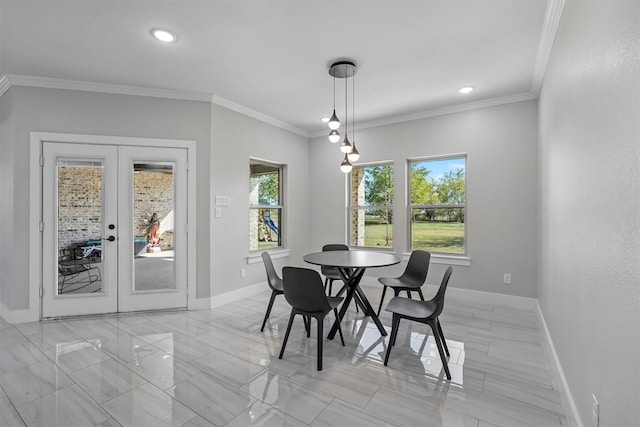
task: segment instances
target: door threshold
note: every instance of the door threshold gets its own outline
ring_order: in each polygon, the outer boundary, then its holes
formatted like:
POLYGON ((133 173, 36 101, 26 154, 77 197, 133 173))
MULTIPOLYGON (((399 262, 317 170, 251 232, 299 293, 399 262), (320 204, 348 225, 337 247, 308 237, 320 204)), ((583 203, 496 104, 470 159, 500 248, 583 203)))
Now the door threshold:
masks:
POLYGON ((126 312, 104 313, 90 314, 80 315, 64 316, 48 317, 40 319, 42 321, 73 320, 83 319, 102 318, 107 318, 124 317, 140 315, 151 314, 167 313, 187 311, 189 309, 185 307, 183 308, 160 309, 154 310, 149 310, 126 312))

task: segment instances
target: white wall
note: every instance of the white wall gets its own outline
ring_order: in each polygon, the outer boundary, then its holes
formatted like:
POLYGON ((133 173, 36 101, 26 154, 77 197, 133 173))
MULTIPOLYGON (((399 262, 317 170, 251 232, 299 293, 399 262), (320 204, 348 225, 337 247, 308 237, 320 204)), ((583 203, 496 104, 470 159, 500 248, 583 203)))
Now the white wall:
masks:
POLYGON ((600 426, 639 426, 640 419, 640 251, 640 1, 607 1, 568 1, 565 6, 539 100, 540 249, 539 301, 583 425, 591 426, 591 394, 595 393, 600 403, 600 426))
POLYGON ((30 172, 29 155, 30 132, 35 131, 120 136, 196 140, 198 154, 197 169, 197 225, 199 234, 197 238, 197 297, 209 297, 209 229, 210 123, 211 103, 74 91, 13 86, 2 97, 2 172, 3 179, 1 196, 2 218, 0 245, 3 249, 2 265, 0 302, 8 310, 29 309, 29 287, 27 280, 30 266, 28 238, 29 234, 29 176, 30 172))
POLYGON ((309 249, 309 230, 312 225, 309 219, 309 180, 308 167, 309 151, 307 139, 230 110, 214 105, 212 109, 212 127, 211 132, 213 145, 211 154, 212 172, 211 197, 213 210, 216 195, 230 196, 230 205, 220 207, 222 216, 218 218, 212 218, 211 255, 211 292, 212 296, 234 291, 246 286, 267 281, 263 263, 246 264, 249 253, 249 158, 256 158, 286 165, 285 190, 284 233, 285 247, 291 250, 291 257, 273 260, 278 272, 284 264, 291 265, 300 264, 302 255, 309 249), (246 277, 241 279, 240 268, 246 268, 246 277))
MULTIPOLYGON (((394 251, 398 254, 409 251, 406 208, 406 158, 462 153, 467 153, 467 254, 471 259, 471 267, 456 266, 450 286, 455 287, 527 297, 536 297, 536 177, 537 101, 526 101, 357 131, 356 140, 361 156, 358 164, 389 160, 394 161, 395 197, 394 226, 394 251), (513 281, 510 286, 503 283, 503 273, 511 273, 513 281)), ((310 158, 311 192, 312 247, 318 249, 325 243, 345 242, 345 178, 338 168, 342 159, 337 144, 330 144, 325 136, 312 140, 310 158)), ((438 284, 446 266, 432 264, 427 281, 438 284)), ((369 270, 368 275, 384 275, 400 273, 405 265, 401 264, 392 268, 369 270)))

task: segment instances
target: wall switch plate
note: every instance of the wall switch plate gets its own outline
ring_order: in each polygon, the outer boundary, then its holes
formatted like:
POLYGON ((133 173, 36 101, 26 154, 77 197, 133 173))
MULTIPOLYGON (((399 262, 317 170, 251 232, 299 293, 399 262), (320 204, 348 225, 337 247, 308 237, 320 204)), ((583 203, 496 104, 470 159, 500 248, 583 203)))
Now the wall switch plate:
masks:
POLYGON ((215 217, 218 218, 222 217, 222 209, 219 207, 215 207, 215 217))
POLYGON ((220 206, 228 206, 230 202, 228 196, 216 195, 215 198, 215 205, 220 206))
POLYGON ((599 404, 595 394, 592 394, 592 423, 594 427, 599 427, 599 404))
POLYGON ((240 272, 240 276, 241 278, 245 278, 246 276, 246 268, 241 268, 240 272))
POLYGON ((511 284, 512 282, 512 278, 510 273, 505 273, 504 276, 504 283, 507 284, 511 284))

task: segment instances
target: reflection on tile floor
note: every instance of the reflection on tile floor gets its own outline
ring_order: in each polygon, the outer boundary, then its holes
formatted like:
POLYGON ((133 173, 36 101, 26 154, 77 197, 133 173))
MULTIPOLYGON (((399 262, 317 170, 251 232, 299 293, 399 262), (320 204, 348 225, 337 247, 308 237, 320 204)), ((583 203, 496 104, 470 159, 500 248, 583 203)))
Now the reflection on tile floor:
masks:
MULTIPOLYGON (((277 359, 290 310, 284 298, 277 298, 265 332, 259 330, 270 293, 266 289, 260 295, 211 310, 98 317, 11 325, 0 318, 0 426, 298 426, 567 426, 558 384, 535 311, 485 304, 449 297, 441 321, 450 351, 451 382, 445 381, 437 348, 427 326, 403 321, 387 368, 382 363, 388 339, 381 336, 372 321, 350 308, 343 323, 346 346, 342 347, 338 339, 324 342, 324 370, 317 372, 315 326, 309 339, 298 316, 282 360, 277 359)), ((366 287, 373 306, 377 307, 379 288, 366 287)), ((390 315, 383 313, 381 321, 390 330, 390 315)), ((329 331, 331 316, 326 317, 325 331, 329 331)))

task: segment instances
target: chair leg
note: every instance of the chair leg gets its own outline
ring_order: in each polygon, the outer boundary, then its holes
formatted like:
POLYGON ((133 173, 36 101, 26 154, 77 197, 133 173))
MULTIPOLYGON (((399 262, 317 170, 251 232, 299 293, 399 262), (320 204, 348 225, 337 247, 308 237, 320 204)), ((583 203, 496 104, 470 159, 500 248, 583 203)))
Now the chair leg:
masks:
POLYGON ((435 320, 438 330, 438 332, 441 338, 443 345, 445 351, 447 356, 451 356, 450 355, 446 341, 446 340, 443 333, 439 319, 435 318, 437 319, 435 320))
POLYGON ((425 300, 421 289, 419 288, 418 287, 417 292, 418 292, 421 299, 423 301, 425 300))
POLYGON ((282 359, 285 349, 286 345, 290 332, 295 315, 294 311, 292 310, 288 324, 284 339, 281 350, 279 355, 279 359, 282 359))
POLYGON ((442 341, 439 333, 437 327, 437 325, 434 321, 429 323, 433 333, 434 338, 436 342, 442 363, 448 380, 451 380, 451 376, 450 371, 448 365, 448 361, 443 349, 442 341))
MULTIPOLYGON (((401 318, 400 316, 394 313, 395 319, 391 322, 395 322, 395 327, 396 331, 395 335, 393 335, 392 340, 390 340, 392 346, 395 346, 396 344, 397 335, 399 330, 399 326, 401 318)), ((392 330, 393 328, 393 323, 392 324, 392 330)))
POLYGON ((268 318, 272 309, 272 308, 275 298, 277 295, 275 291, 272 291, 272 292, 268 306, 262 325, 261 330, 261 332, 263 332, 268 318))
POLYGON ((317 346, 317 370, 320 371, 322 370, 323 342, 323 319, 317 317, 317 346))
POLYGON ((383 286, 383 290, 380 302, 379 307, 377 314, 379 317, 380 315, 380 314, 384 299, 387 288, 387 286, 383 286))
POLYGON ((307 338, 311 337, 310 336, 310 332, 311 322, 309 317, 307 316, 303 316, 302 315, 305 328, 305 330, 307 334, 307 338))
POLYGON ((329 296, 331 296, 332 292, 332 285, 334 280, 333 279, 329 279, 329 290, 327 294, 329 296))
POLYGON ((384 361, 384 366, 387 366, 391 350, 398 332, 399 327, 400 317, 396 314, 394 313, 393 315, 391 336, 388 343, 387 350, 384 361))
POLYGON ((337 325, 338 323, 338 329, 340 336, 342 344, 342 346, 345 346, 343 335, 340 324, 340 321, 338 317, 338 313, 337 308, 334 308, 334 313, 336 317, 337 325))

